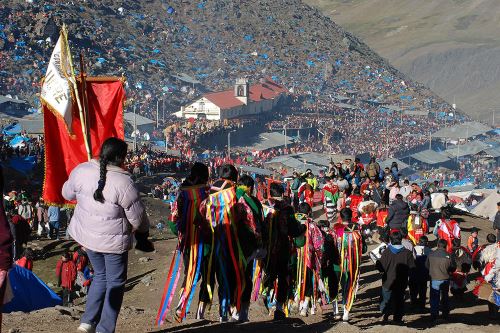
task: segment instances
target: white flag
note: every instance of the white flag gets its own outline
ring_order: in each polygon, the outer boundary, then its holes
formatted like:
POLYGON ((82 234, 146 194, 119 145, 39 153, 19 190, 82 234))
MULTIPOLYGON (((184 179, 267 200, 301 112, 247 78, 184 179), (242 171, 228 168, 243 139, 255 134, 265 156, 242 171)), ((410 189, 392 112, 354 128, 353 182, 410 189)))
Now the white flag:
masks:
POLYGON ((41 91, 41 99, 44 104, 50 108, 55 115, 64 119, 68 130, 71 134, 72 130, 71 126, 72 120, 72 82, 69 80, 74 80, 70 66, 71 61, 69 52, 69 48, 64 33, 61 33, 51 56, 41 91))

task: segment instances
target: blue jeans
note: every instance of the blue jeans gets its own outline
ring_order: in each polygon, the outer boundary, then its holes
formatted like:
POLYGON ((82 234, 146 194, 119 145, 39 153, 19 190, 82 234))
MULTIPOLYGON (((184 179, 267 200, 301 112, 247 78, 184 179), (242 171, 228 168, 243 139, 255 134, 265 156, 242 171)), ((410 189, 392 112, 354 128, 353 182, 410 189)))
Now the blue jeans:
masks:
POLYGON ((383 314, 388 316, 392 314, 394 321, 401 321, 404 315, 405 309, 405 289, 400 288, 396 288, 392 290, 382 287, 382 300, 380 304, 380 310, 383 314))
POLYGON ((128 252, 121 254, 114 254, 95 252, 87 249, 87 253, 94 270, 94 277, 89 289, 86 306, 86 310, 81 319, 82 323, 90 324, 96 326, 96 332, 101 333, 111 333, 115 332, 116 323, 123 299, 125 285, 127 278, 127 270, 128 252))
POLYGON ((59 239, 59 231, 60 225, 59 221, 49 221, 49 233, 48 237, 52 239, 54 238, 59 239))
POLYGON ((449 312, 449 288, 450 284, 449 280, 432 280, 431 283, 430 296, 431 316, 436 318, 439 314, 440 307, 441 305, 441 311, 444 317, 448 316, 449 312))

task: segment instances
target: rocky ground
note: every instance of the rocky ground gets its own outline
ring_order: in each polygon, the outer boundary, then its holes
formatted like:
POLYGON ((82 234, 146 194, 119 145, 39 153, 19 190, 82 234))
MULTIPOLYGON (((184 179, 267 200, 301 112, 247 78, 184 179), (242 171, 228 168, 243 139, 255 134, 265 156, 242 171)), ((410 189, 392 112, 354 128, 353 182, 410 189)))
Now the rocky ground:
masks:
MULTIPOLYGON (((147 254, 130 251, 129 274, 123 306, 118 323, 117 332, 200 332, 223 333, 238 330, 242 332, 272 332, 290 330, 297 332, 357 332, 361 331, 376 332, 411 332, 418 330, 433 332, 457 332, 473 328, 477 332, 493 333, 499 331, 499 322, 493 323, 488 319, 486 304, 476 299, 471 293, 474 284, 470 283, 465 301, 460 303, 452 302, 452 310, 449 322, 438 322, 437 326, 431 327, 428 313, 411 313, 405 316, 405 327, 387 325, 382 327, 378 308, 380 284, 380 276, 369 259, 364 257, 358 297, 353 308, 350 323, 335 322, 329 308, 314 315, 304 318, 294 315, 287 320, 280 322, 273 322, 261 303, 252 304, 250 314, 251 322, 243 324, 218 324, 217 299, 207 315, 207 320, 200 322, 193 319, 193 315, 189 314, 186 323, 178 324, 170 321, 160 328, 154 327, 154 321, 161 297, 169 263, 177 242, 172 235, 154 230, 153 235, 156 252, 147 254)), ((72 308, 57 307, 28 313, 15 313, 4 315, 3 330, 13 332, 70 332, 75 331, 84 308, 83 300, 78 298, 72 308)), ((31 244, 35 247, 42 248, 47 252, 46 258, 35 261, 34 272, 49 284, 55 285, 55 263, 64 248, 72 248, 75 244, 67 241, 61 242, 38 241, 31 244)), ((479 228, 480 243, 482 243, 487 233, 491 232, 491 222, 468 216, 455 216, 461 225, 465 240, 472 225, 479 228)), ((164 204, 157 200, 146 199, 151 220, 155 222, 166 216, 167 210, 164 204)), ((478 273, 474 273, 470 278, 475 278, 478 273)))

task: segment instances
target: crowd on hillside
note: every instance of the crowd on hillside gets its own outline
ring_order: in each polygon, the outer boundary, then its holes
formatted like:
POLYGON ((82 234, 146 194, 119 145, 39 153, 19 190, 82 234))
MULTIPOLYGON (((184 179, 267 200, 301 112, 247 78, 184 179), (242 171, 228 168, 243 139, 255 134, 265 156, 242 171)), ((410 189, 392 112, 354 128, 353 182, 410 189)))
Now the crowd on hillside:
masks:
MULTIPOLYGON (((237 78, 245 75, 256 81, 255 73, 269 76, 286 87, 297 100, 307 97, 312 112, 331 112, 330 99, 348 95, 356 97, 350 101, 358 104, 357 99, 400 106, 412 110, 429 110, 447 114, 452 109, 422 86, 403 78, 355 40, 345 35, 341 28, 327 20, 318 18, 317 11, 303 7, 300 17, 282 8, 278 11, 273 4, 258 2, 254 8, 235 4, 230 1, 196 4, 180 4, 171 8, 165 3, 155 5, 155 12, 143 13, 140 4, 127 3, 120 6, 113 1, 102 0, 82 3, 76 7, 72 1, 17 2, 13 5, 0 4, 0 63, 3 69, 0 73, 0 90, 26 99, 35 107, 40 106, 36 96, 40 89, 40 78, 44 75, 51 50, 57 40, 59 26, 64 22, 68 23, 70 43, 76 52, 83 50, 87 59, 89 72, 93 75, 120 75, 124 72, 127 77, 127 97, 134 100, 140 114, 154 120, 157 105, 161 111, 161 123, 174 111, 207 90, 218 91, 232 86, 237 78), (187 73, 200 83, 191 83, 177 79, 169 75, 158 75, 164 72, 174 74, 187 73), (86 19, 99 16, 106 17, 116 24, 107 25, 100 19, 86 19), (208 16, 225 23, 219 25, 203 19, 208 16), (261 18, 262 23, 257 26, 253 17, 261 18), (270 11, 268 17, 262 17, 262 10, 270 11), (294 28, 289 29, 287 22, 294 22, 294 28), (313 29, 321 24, 327 29, 313 29), (227 13, 238 13, 237 19, 227 13), (315 39, 304 38, 312 33, 315 39), (221 50, 220 45, 230 46, 221 50)), ((293 6, 304 6, 293 1, 293 6)))

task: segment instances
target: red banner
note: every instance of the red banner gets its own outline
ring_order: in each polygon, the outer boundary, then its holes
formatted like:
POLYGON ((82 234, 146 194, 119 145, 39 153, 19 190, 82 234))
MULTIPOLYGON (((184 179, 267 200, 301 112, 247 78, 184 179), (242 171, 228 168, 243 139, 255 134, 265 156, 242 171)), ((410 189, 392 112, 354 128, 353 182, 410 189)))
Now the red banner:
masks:
MULTIPOLYGON (((63 120, 55 116, 49 109, 44 106, 45 162, 45 175, 43 191, 43 198, 46 202, 56 204, 63 204, 67 203, 62 196, 61 192, 63 184, 68 178, 71 171, 79 164, 88 160, 84 142, 78 108, 74 107, 72 126, 75 137, 69 137, 63 120)), ((93 156, 98 156, 103 142, 110 137, 124 138, 123 109, 123 103, 125 99, 125 94, 122 81, 118 80, 111 81, 96 81, 88 80, 87 85, 87 91, 90 121, 90 130, 93 156)))

